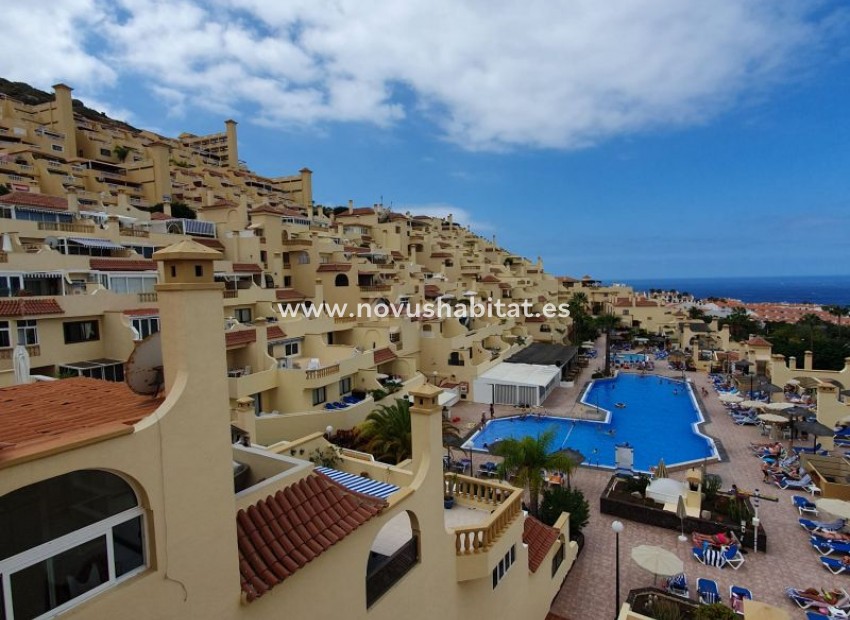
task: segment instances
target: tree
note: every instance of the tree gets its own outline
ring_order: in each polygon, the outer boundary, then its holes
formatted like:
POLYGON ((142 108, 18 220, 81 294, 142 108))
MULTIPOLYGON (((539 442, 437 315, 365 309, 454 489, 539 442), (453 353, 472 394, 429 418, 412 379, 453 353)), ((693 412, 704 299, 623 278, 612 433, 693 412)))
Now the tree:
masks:
POLYGON ((562 471, 572 471, 576 464, 564 454, 556 452, 550 453, 549 449, 555 437, 555 430, 551 428, 537 437, 528 436, 521 439, 508 438, 497 443, 490 449, 494 455, 503 457, 503 461, 499 466, 499 472, 502 477, 507 477, 508 473, 513 473, 517 483, 529 492, 529 509, 532 516, 538 517, 540 494, 544 484, 543 470, 562 471))
POLYGON ((720 325, 728 324, 730 328, 730 335, 735 340, 741 342, 747 339, 749 334, 757 332, 757 324, 751 319, 747 310, 740 306, 733 309, 729 316, 719 321, 720 325))
POLYGON ((397 463, 411 457, 412 451, 412 437, 410 413, 410 403, 405 399, 396 399, 396 404, 391 406, 381 405, 369 413, 360 428, 360 436, 366 443, 366 449, 379 460, 397 463))
POLYGON ((798 320, 798 325, 808 327, 809 331, 810 345, 809 351, 814 351, 814 334, 815 328, 823 324, 823 321, 816 315, 812 313, 806 313, 798 320))
POLYGON ((694 320, 701 320, 710 324, 711 318, 707 316, 706 312, 701 308, 697 306, 691 306, 688 310, 688 315, 689 319, 694 320))
POLYGON ((850 315, 850 306, 834 305, 828 305, 823 308, 831 315, 837 317, 838 321, 838 333, 840 338, 842 332, 842 325, 841 318, 850 315))
POLYGON ((567 512, 570 516, 570 535, 581 533, 582 528, 588 524, 590 511, 589 505, 583 493, 577 489, 556 487, 549 490, 544 491, 541 507, 540 520, 549 526, 554 525, 562 512, 567 512))
POLYGON ((447 448, 448 454, 451 459, 451 452, 452 448, 456 448, 460 447, 461 443, 460 430, 449 420, 443 417, 442 424, 442 445, 447 448))
POLYGON ((113 152, 120 162, 124 162, 133 148, 125 145, 118 145, 114 147, 113 152))
POLYGON ((596 318, 596 326, 605 333, 605 376, 610 376, 611 372, 610 353, 610 343, 609 343, 611 332, 620 322, 620 318, 612 314, 603 314, 596 318))

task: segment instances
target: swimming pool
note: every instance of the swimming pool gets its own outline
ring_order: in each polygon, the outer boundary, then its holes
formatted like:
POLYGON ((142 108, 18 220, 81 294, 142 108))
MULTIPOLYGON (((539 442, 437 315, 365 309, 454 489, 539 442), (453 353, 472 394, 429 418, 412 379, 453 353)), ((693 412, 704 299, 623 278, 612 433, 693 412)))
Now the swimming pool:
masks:
POLYGON ((555 429, 555 437, 551 449, 574 448, 585 456, 585 464, 611 467, 615 466, 615 445, 627 442, 634 447, 634 468, 646 472, 663 457, 667 466, 698 462, 717 455, 713 441, 701 433, 696 426, 704 420, 689 386, 681 381, 652 375, 641 375, 624 373, 613 379, 594 380, 581 399, 584 404, 607 411, 608 419, 604 422, 592 422, 562 418, 529 416, 524 419, 514 417, 490 421, 464 444, 464 448, 484 451, 484 444, 490 445, 502 439, 539 435, 550 428, 555 429), (617 403, 625 404, 624 408, 617 408, 617 403))
POLYGON ((645 354, 633 353, 619 353, 611 355, 611 359, 614 361, 633 363, 650 360, 650 356, 645 354))

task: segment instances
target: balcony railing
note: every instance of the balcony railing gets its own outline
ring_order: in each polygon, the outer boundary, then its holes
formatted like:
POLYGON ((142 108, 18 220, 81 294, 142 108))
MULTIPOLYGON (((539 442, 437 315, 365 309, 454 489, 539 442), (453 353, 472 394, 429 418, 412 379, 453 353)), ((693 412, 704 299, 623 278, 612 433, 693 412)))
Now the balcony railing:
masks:
POLYGON ((310 246, 313 240, 310 239, 286 239, 281 241, 281 245, 286 246, 310 246))
POLYGON ((156 292, 145 292, 141 293, 138 293, 139 302, 157 302, 158 298, 156 292))
POLYGON ((362 292, 383 292, 391 290, 391 285, 387 284, 374 284, 370 285, 360 285, 359 287, 362 292))
MULTIPOLYGON (((28 345, 25 347, 29 356, 31 357, 40 356, 40 345, 28 345)), ((12 359, 14 348, 8 348, 6 349, 0 349, 0 359, 12 359)))
POLYGON ((502 533, 522 512, 521 499, 522 495, 519 489, 464 476, 457 476, 453 474, 446 474, 444 478, 445 492, 448 493, 450 486, 454 484, 454 495, 457 501, 462 504, 466 503, 492 510, 490 517, 482 524, 454 528, 456 555, 468 555, 486 552, 498 539, 502 533))
POLYGON ((224 289, 223 292, 223 297, 226 299, 233 299, 238 297, 238 290, 233 289, 235 290, 224 289))
POLYGON ((48 222, 38 222, 38 230, 47 231, 56 231, 78 233, 95 233, 95 226, 90 224, 78 223, 48 222))
POLYGON ((150 236, 150 232, 147 230, 128 228, 124 228, 119 231, 121 236, 146 238, 150 236))
POLYGON ((8 261, 8 254, 5 252, 0 252, 0 263, 7 263, 8 261))
POLYGON ((323 378, 335 374, 339 372, 339 364, 335 364, 333 365, 317 369, 309 370, 306 371, 306 377, 309 381, 311 379, 323 378))

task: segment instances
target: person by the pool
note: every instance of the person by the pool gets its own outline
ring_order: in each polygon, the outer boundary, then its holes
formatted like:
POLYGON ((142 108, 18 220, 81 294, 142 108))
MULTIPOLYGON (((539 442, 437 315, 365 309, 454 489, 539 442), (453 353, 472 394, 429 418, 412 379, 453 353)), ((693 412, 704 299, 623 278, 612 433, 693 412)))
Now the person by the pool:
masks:
POLYGON ((621 409, 626 408, 626 404, 622 402, 617 402, 616 404, 615 402, 615 407, 621 409))

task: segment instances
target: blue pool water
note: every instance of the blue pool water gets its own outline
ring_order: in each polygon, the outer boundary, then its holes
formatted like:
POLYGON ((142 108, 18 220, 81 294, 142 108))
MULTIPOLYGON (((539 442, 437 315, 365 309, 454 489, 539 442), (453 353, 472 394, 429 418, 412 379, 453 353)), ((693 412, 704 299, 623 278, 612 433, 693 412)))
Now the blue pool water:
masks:
POLYGON ((530 416, 523 420, 516 417, 491 421, 468 441, 465 446, 484 451, 484 444, 492 444, 502 439, 538 435, 553 427, 556 433, 551 449, 574 448, 585 456, 585 464, 615 467, 615 445, 626 442, 634 447, 634 468, 646 472, 663 457, 667 465, 695 462, 717 455, 712 441, 698 432, 696 424, 703 420, 688 387, 680 381, 652 375, 626 374, 613 379, 595 380, 582 398, 582 403, 609 411, 608 422, 602 423, 559 418, 530 416), (617 403, 626 404, 624 408, 615 407, 617 403))
POLYGON ((613 360, 622 362, 635 363, 641 361, 646 361, 647 357, 645 354, 631 353, 619 353, 611 356, 613 360))

